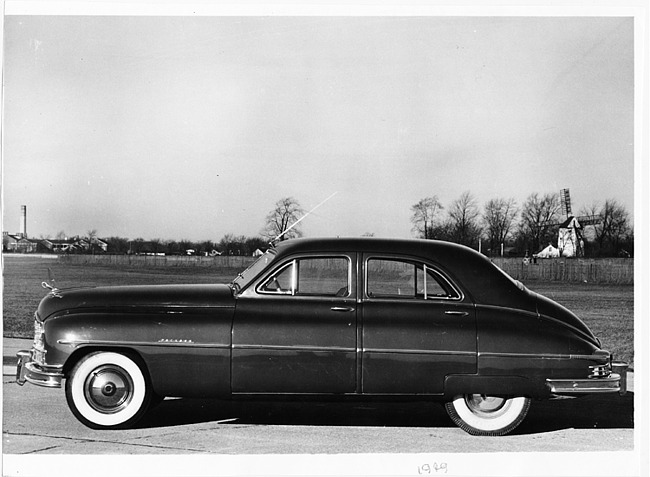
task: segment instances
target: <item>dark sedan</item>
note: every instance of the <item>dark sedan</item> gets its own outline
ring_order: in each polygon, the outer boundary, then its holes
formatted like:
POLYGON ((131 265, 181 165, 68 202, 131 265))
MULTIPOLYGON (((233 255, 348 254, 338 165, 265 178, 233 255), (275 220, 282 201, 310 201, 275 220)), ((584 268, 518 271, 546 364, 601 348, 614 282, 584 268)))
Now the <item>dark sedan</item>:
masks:
POLYGON ((626 393, 626 363, 613 363, 612 356, 579 318, 558 304, 523 287, 479 253, 460 245, 428 240, 344 239, 294 239, 276 245, 227 285, 123 286, 51 290, 36 311, 34 347, 19 353, 17 382, 64 388, 72 413, 87 426, 98 429, 131 427, 151 405, 166 396, 231 398, 269 395, 396 399, 441 400, 455 423, 471 435, 503 435, 514 429, 525 417, 532 399, 579 396, 588 393, 626 393))

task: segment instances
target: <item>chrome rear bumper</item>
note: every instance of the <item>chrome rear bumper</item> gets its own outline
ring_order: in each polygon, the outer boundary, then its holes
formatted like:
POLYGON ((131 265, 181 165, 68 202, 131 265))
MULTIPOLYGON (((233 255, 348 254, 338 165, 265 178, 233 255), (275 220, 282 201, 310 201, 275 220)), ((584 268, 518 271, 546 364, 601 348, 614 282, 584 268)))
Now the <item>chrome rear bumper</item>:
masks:
POLYGON ((45 387, 60 387, 63 379, 63 374, 60 367, 53 367, 41 366, 33 361, 31 352, 26 350, 22 350, 17 353, 18 362, 17 360, 16 378, 17 384, 22 386, 26 382, 45 387))
POLYGON ((546 384, 552 394, 561 395, 590 394, 588 393, 607 393, 618 392, 621 396, 627 393, 627 363, 613 363, 612 368, 613 372, 607 376, 603 377, 596 377, 585 379, 547 379, 546 384))

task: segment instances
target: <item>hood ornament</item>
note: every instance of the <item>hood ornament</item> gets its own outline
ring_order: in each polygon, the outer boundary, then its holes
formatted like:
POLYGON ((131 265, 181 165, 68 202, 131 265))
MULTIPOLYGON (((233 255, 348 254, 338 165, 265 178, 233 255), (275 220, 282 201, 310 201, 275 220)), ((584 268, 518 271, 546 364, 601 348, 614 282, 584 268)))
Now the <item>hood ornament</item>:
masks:
POLYGON ((54 297, 61 298, 62 298, 62 296, 59 292, 59 291, 58 287, 56 289, 55 280, 52 274, 51 269, 48 268, 48 273, 49 283, 46 281, 42 281, 41 286, 45 289, 51 290, 50 291, 50 295, 54 297))

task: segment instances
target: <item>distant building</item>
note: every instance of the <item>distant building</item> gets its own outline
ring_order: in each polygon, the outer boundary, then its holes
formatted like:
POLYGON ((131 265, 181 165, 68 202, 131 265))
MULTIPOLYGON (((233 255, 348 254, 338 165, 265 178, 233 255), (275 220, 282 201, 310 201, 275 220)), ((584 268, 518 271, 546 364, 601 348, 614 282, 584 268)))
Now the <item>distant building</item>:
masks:
POLYGON ((44 239, 40 241, 44 250, 45 251, 51 253, 99 253, 108 251, 108 243, 100 239, 94 238, 90 240, 82 237, 72 237, 74 238, 56 239, 44 239))
POLYGON ((77 244, 78 239, 69 239, 43 239, 42 243, 48 252, 55 253, 70 253, 76 250, 82 250, 77 244))
POLYGON ((39 251, 40 241, 27 238, 21 234, 10 234, 6 232, 3 232, 3 251, 15 253, 35 253, 39 251))

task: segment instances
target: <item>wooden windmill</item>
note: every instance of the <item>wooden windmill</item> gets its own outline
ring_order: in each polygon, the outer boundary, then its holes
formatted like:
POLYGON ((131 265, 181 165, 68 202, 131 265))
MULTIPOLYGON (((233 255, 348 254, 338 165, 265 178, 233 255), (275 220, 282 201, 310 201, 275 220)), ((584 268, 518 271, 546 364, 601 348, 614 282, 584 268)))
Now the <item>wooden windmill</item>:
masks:
POLYGON ((584 256, 584 246, 583 231, 584 227, 600 223, 602 219, 597 215, 574 216, 572 212, 571 204, 570 192, 568 188, 560 191, 561 210, 563 215, 563 221, 552 225, 559 225, 558 243, 558 247, 562 256, 575 256, 579 257, 584 256))

